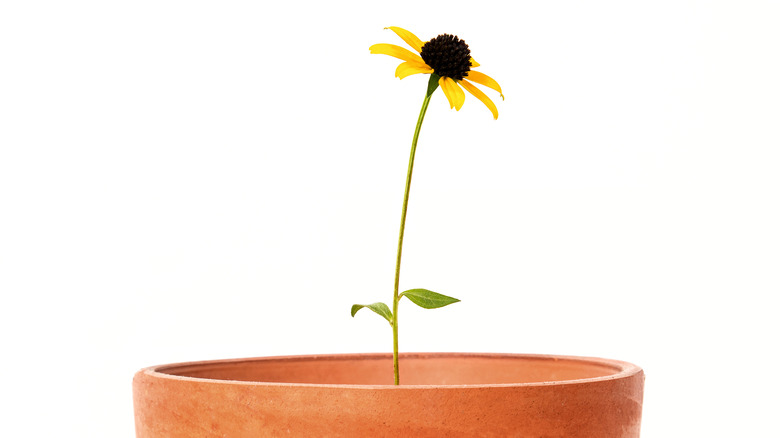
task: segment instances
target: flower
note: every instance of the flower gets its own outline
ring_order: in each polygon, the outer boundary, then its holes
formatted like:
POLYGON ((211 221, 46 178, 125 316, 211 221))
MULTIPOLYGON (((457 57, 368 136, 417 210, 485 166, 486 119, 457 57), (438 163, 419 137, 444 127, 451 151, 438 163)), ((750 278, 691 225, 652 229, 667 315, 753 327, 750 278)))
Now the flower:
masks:
POLYGON ((488 87, 498 92, 504 98, 499 84, 492 78, 480 72, 470 69, 479 65, 471 55, 467 44, 456 36, 445 34, 440 35, 424 43, 416 36, 407 30, 397 27, 388 27, 417 52, 415 53, 402 47, 391 44, 373 44, 369 49, 371 54, 383 54, 395 57, 404 61, 396 69, 395 76, 401 79, 411 75, 420 73, 433 74, 439 76, 438 83, 447 98, 451 108, 460 110, 465 100, 465 95, 461 86, 486 105, 493 115, 494 119, 498 119, 498 112, 494 103, 477 87, 472 82, 488 87))

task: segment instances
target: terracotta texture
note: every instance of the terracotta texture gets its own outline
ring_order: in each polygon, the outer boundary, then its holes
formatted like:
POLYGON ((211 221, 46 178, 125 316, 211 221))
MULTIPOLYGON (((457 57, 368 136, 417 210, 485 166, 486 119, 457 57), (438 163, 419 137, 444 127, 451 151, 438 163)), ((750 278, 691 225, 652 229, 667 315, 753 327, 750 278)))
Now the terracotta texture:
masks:
POLYGON ((367 354, 277 357, 186 363, 151 367, 137 372, 133 384, 137 438, 189 437, 266 437, 287 436, 310 437, 597 437, 620 438, 639 437, 644 379, 643 371, 635 365, 613 360, 556 356, 493 354, 420 353, 400 355, 401 386, 392 386, 392 360, 389 354, 367 354))

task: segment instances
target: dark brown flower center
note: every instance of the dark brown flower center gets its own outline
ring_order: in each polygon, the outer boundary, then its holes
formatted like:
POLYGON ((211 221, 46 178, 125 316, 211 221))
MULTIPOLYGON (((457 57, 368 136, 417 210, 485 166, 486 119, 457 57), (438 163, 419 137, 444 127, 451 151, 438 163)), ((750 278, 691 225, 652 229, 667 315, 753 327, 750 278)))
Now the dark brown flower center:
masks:
POLYGON ((463 79, 471 67, 471 58, 470 51, 467 44, 456 36, 447 34, 442 34, 432 39, 424 44, 420 54, 425 63, 432 68, 437 75, 454 79, 459 80, 463 79))

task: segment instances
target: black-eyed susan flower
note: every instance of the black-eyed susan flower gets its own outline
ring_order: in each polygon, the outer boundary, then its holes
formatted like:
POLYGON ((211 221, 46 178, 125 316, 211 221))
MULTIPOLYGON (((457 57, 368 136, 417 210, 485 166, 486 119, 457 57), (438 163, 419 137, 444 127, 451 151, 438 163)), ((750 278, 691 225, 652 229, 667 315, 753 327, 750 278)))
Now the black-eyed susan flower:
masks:
POLYGON ((436 81, 433 90, 429 89, 429 93, 433 92, 437 85, 441 87, 451 107, 459 110, 465 102, 465 96, 462 87, 486 105, 493 115, 494 119, 498 119, 498 111, 493 101, 471 82, 485 86, 494 90, 504 97, 498 83, 490 77, 471 68, 480 66, 471 55, 467 44, 456 36, 447 34, 440 35, 427 42, 423 42, 411 32, 398 27, 388 27, 416 51, 414 52, 394 44, 375 44, 370 47, 370 53, 375 54, 383 54, 395 57, 404 61, 397 67, 395 75, 401 79, 414 74, 432 74, 430 84, 436 81))
POLYGON ((428 309, 443 307, 458 302, 458 299, 420 288, 412 289, 399 293, 400 267, 407 209, 416 149, 420 131, 431 97, 440 85, 452 108, 460 110, 465 100, 465 94, 461 86, 483 102, 497 120, 498 112, 493 102, 471 82, 483 85, 502 93, 499 84, 487 75, 471 70, 479 65, 471 56, 468 46, 464 41, 453 35, 443 34, 424 43, 412 33, 397 27, 388 27, 413 48, 417 53, 392 44, 377 44, 370 47, 370 53, 390 55, 405 61, 396 68, 396 76, 402 79, 408 76, 421 73, 430 74, 427 91, 417 122, 412 143, 401 214, 401 221, 397 251, 393 299, 391 307, 381 302, 366 305, 356 304, 352 306, 351 313, 353 317, 361 308, 367 308, 380 315, 389 323, 393 333, 393 357, 394 381, 397 386, 400 381, 398 354, 398 310, 400 298, 406 297, 416 305, 428 309))

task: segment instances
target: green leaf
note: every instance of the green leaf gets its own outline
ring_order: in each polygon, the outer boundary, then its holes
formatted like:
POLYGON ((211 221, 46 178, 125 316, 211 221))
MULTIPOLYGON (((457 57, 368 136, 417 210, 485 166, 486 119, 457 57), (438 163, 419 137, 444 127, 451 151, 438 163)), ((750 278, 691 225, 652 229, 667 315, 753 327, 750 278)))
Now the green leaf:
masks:
POLYGON ((406 296, 411 301, 419 306, 427 309, 431 309, 443 307, 453 303, 459 302, 461 300, 424 289, 411 289, 400 294, 400 297, 406 296))
POLYGON ((435 73, 431 73, 429 80, 427 91, 427 95, 425 96, 431 96, 436 89, 438 88, 439 84, 438 82, 440 77, 435 73))
POLYGON ((392 312, 389 307, 385 304, 381 302, 366 305, 354 304, 351 309, 351 314, 353 318, 357 312, 364 307, 369 309, 383 317, 392 325, 392 318, 393 320, 392 312))

